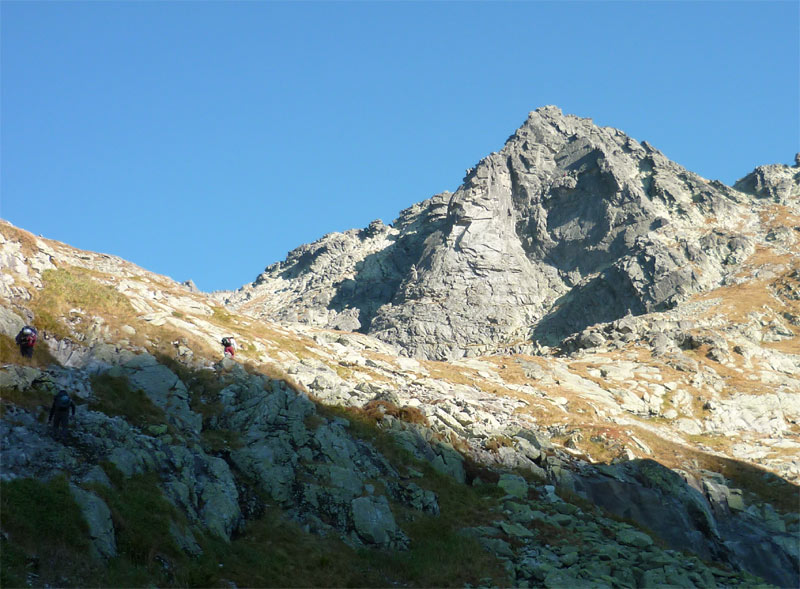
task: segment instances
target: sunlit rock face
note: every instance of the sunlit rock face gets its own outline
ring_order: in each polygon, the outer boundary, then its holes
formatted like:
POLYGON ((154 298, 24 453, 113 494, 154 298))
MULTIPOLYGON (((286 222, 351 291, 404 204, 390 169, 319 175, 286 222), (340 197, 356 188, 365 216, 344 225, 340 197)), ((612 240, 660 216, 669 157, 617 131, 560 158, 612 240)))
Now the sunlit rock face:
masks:
POLYGON ((765 195, 784 200, 798 197, 797 169, 786 166, 763 166, 736 184, 743 192, 703 178, 674 163, 647 142, 638 142, 615 128, 594 126, 592 120, 564 114, 552 105, 534 111, 499 152, 489 155, 469 171, 456 193, 441 193, 404 211, 391 227, 377 221, 365 229, 331 234, 291 252, 285 261, 269 266, 254 283, 226 296, 229 306, 257 316, 367 333, 395 345, 407 355, 432 359, 472 356, 499 351, 529 352, 541 345, 553 345, 589 326, 647 312, 673 308, 692 294, 722 284, 755 249, 752 229, 759 222, 751 207, 755 196, 765 195))

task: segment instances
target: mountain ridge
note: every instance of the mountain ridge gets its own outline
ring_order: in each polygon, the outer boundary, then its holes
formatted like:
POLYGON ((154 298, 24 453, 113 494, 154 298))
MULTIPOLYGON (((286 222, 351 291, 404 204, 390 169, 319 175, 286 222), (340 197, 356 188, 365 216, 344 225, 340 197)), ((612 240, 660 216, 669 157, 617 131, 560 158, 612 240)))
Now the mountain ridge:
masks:
MULTIPOLYGON (((486 353, 502 343, 509 350, 532 352, 541 344, 552 345, 590 325, 673 305, 692 294, 720 284, 755 247, 757 228, 752 196, 716 181, 710 182, 672 162, 647 142, 639 143, 613 127, 595 127, 590 120, 564 114, 551 105, 534 111, 503 147, 469 169, 462 185, 455 193, 441 193, 404 210, 391 227, 377 220, 365 229, 332 234, 292 251, 285 261, 269 266, 253 283, 223 297, 233 309, 261 316, 370 333, 413 356, 442 359, 486 353), (711 223, 714 231, 701 229, 711 223)), ((797 173, 775 166, 754 171, 737 184, 758 196, 781 176, 780 203, 797 201, 797 173)))

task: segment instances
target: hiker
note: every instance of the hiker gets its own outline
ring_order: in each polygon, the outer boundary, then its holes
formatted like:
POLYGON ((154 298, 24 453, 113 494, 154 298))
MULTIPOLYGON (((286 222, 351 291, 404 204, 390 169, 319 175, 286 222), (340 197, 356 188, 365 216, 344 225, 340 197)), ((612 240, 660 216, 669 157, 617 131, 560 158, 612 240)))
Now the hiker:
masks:
POLYGON ((48 423, 52 422, 54 437, 60 438, 62 442, 66 440, 70 409, 73 417, 75 414, 76 406, 66 391, 62 390, 54 397, 48 420, 48 423))
POLYGON ((233 358, 235 355, 235 350, 236 346, 235 341, 233 337, 223 337, 221 342, 224 349, 224 356, 233 358))
POLYGON ((37 332, 34 327, 27 325, 16 335, 15 341, 20 348, 20 352, 23 357, 32 358, 35 344, 37 339, 37 332))

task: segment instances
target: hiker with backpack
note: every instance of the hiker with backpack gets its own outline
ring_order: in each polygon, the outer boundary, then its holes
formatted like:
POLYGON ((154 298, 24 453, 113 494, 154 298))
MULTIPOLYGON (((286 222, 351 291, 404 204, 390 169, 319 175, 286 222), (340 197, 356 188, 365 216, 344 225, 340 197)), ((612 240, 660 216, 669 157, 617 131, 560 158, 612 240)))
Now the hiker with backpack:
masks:
POLYGON ((32 358, 35 344, 37 339, 37 332, 34 327, 27 325, 17 334, 15 341, 20 348, 20 352, 23 357, 32 358))
POLYGON ((225 357, 229 357, 234 358, 235 354, 236 345, 233 337, 223 337, 221 341, 222 345, 224 349, 224 353, 225 357))
POLYGON ((62 442, 66 441, 67 430, 70 410, 73 417, 75 415, 76 407, 69 395, 66 391, 62 390, 54 397, 48 420, 48 423, 52 422, 53 432, 54 437, 58 439, 60 438, 62 442))

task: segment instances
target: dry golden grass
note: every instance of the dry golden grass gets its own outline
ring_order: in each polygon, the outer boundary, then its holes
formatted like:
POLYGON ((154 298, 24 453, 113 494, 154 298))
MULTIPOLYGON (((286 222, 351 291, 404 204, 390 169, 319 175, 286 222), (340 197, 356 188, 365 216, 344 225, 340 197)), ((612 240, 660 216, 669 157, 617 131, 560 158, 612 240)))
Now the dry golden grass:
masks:
POLYGON ((759 215, 761 222, 766 228, 787 227, 791 228, 800 226, 800 217, 790 208, 784 205, 778 204, 772 204, 760 210, 759 215))
POLYGON ((771 248, 759 245, 753 255, 744 262, 739 277, 748 279, 739 284, 720 287, 693 297, 693 301, 706 301, 715 300, 716 304, 706 312, 706 316, 723 315, 729 322, 748 323, 753 312, 771 312, 779 314, 785 312, 800 313, 800 302, 776 296, 783 286, 793 285, 797 289, 797 280, 791 277, 792 273, 800 269, 800 262, 796 256, 777 252, 771 248), (768 269, 779 273, 777 277, 752 278, 755 269, 768 269))
POLYGON ((429 428, 430 424, 424 413, 418 408, 409 406, 399 407, 389 401, 379 400, 372 400, 365 405, 360 410, 363 414, 376 422, 380 421, 385 415, 389 415, 405 422, 418 424, 429 428))
POLYGON ((536 380, 526 376, 521 364, 521 362, 525 362, 538 365, 543 368, 547 367, 547 362, 544 358, 519 354, 511 356, 504 355, 500 356, 489 356, 480 359, 495 365, 495 370, 498 374, 506 383, 520 385, 535 384, 536 380))
POLYGON ((419 362, 428 372, 431 378, 445 381, 454 384, 469 386, 477 386, 476 382, 484 380, 478 374, 476 370, 462 366, 456 366, 447 362, 431 361, 423 360, 419 362))
POLYGON ((35 236, 29 232, 13 226, 5 222, 0 222, 0 231, 7 240, 20 243, 20 251, 27 257, 31 257, 39 253, 40 249, 35 236))
POLYGON ((127 298, 112 287, 95 279, 96 274, 77 267, 66 267, 53 270, 45 270, 42 275, 43 288, 34 292, 30 307, 35 316, 35 323, 40 330, 49 332, 60 337, 72 337, 73 333, 87 333, 94 323, 94 318, 101 317, 109 328, 116 329, 130 322, 135 316, 135 311, 127 298), (83 314, 71 314, 73 308, 83 309, 83 314))
MULTIPOLYGON (((785 511, 796 511, 797 499, 800 489, 797 485, 790 483, 757 465, 702 451, 685 444, 681 444, 667 440, 646 429, 634 427, 635 435, 650 447, 656 460, 669 468, 691 470, 702 469, 717 472, 733 481, 734 486, 749 490, 762 499, 785 511)), ((724 437, 699 436, 700 442, 716 451, 720 449, 729 451, 729 440, 724 437)))
POLYGON ((382 353, 369 350, 365 350, 361 352, 363 356, 376 362, 379 362, 387 364, 392 367, 392 369, 399 372, 401 369, 395 357, 382 353))
POLYGON ((318 359, 322 359, 320 355, 315 351, 316 345, 311 339, 298 335, 288 335, 269 326, 262 322, 255 322, 249 329, 244 331, 245 336, 248 332, 252 333, 253 339, 259 339, 269 350, 282 351, 292 354, 299 359, 307 358, 318 359))

